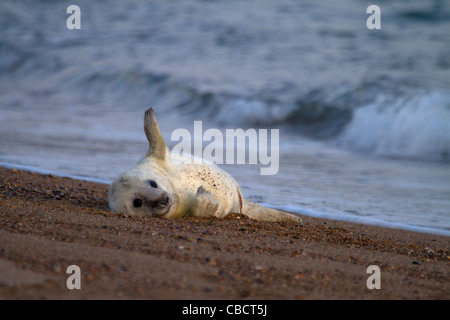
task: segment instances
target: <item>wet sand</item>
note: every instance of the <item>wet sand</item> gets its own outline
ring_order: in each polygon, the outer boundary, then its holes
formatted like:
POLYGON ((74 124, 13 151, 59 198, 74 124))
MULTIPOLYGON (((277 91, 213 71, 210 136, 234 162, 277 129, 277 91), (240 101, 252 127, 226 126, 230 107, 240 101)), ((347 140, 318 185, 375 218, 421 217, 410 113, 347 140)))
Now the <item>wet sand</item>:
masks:
POLYGON ((223 219, 192 219, 167 220, 159 218, 137 218, 109 212, 107 201, 108 186, 89 182, 0 168, 0 299, 284 299, 450 299, 450 280, 449 237, 304 217, 302 226, 279 223, 257 222, 238 215, 223 219), (67 277, 66 270, 69 265, 78 265, 81 271, 81 290, 69 290, 66 285, 67 277), (381 271, 381 289, 368 289, 366 283, 370 275, 366 272, 369 265, 377 265, 381 271))

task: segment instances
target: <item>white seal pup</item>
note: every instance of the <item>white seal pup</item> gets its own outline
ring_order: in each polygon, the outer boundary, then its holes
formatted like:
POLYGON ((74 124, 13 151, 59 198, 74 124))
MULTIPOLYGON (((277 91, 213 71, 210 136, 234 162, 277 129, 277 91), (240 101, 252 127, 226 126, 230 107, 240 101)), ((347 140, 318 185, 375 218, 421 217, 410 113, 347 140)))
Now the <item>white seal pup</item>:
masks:
POLYGON ((153 109, 149 108, 145 113, 144 124, 144 130, 149 143, 149 149, 147 153, 135 167, 125 172, 111 185, 109 193, 109 204, 112 212, 121 212, 137 216, 161 216, 167 218, 177 218, 190 216, 201 217, 216 217, 221 218, 233 213, 239 213, 259 221, 287 221, 295 223, 302 223, 299 216, 268 208, 251 202, 243 198, 238 184, 231 176, 211 162, 203 160, 197 161, 182 161, 171 156, 158 126, 153 109))

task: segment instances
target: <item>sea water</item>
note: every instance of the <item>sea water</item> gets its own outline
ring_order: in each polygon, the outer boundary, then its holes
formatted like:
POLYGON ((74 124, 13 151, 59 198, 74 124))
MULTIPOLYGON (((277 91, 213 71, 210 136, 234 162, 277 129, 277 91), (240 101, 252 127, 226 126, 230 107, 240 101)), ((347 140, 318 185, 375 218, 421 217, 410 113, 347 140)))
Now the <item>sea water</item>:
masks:
POLYGON ((202 121, 203 128, 216 128, 225 133, 227 129, 279 129, 279 169, 275 175, 260 175, 261 164, 221 164, 241 185, 244 196, 253 201, 301 214, 450 235, 450 3, 438 1, 371 2, 354 0, 332 1, 208 1, 204 0, 170 1, 77 1, 81 14, 80 29, 67 29, 68 3, 51 1, 3 1, 0 5, 0 165, 78 177, 108 183, 137 162, 147 149, 142 120, 145 109, 152 105, 169 148, 178 144, 170 138, 175 129, 183 128, 193 132, 195 121, 202 121), (381 8, 381 29, 368 30, 366 8, 374 3, 381 8))

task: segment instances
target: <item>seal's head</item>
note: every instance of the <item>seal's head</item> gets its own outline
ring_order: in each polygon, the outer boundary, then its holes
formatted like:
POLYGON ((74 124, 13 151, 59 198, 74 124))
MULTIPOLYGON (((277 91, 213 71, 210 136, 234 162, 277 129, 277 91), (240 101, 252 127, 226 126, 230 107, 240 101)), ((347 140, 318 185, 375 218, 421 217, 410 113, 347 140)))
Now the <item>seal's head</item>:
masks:
POLYGON ((116 181, 111 185, 109 196, 109 202, 111 210, 117 212, 122 212, 137 216, 163 216, 169 213, 172 206, 178 201, 169 188, 164 188, 164 183, 160 183, 154 178, 149 178, 144 172, 137 170, 140 166, 124 174, 116 181))
POLYGON ((149 142, 149 151, 137 166, 122 174, 121 177, 112 184, 109 193, 109 204, 112 211, 127 213, 131 215, 142 216, 166 216, 170 214, 179 201, 170 179, 168 178, 167 171, 169 168, 170 159, 164 140, 157 124, 153 109, 151 108, 145 112, 144 128, 145 133, 149 142))

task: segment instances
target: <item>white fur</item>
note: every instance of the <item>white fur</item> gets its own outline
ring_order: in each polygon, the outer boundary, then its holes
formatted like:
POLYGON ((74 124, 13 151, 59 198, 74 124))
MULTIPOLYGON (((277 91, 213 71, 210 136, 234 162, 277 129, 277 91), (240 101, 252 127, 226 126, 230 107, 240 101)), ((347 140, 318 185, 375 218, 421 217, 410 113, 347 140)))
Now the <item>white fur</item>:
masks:
POLYGON ((230 175, 209 161, 192 158, 188 156, 175 156, 171 157, 157 124, 153 110, 151 108, 145 112, 144 129, 149 142, 149 151, 134 168, 127 171, 116 181, 111 186, 109 196, 109 202, 111 210, 117 212, 125 212, 131 215, 144 216, 162 216, 168 218, 177 218, 189 216, 208 217, 212 216, 221 218, 231 213, 241 213, 257 220, 276 221, 289 221, 301 224, 301 219, 291 214, 271 209, 249 202, 243 198, 238 184, 230 175), (149 183, 150 179, 157 183, 157 188, 152 187, 149 183))

